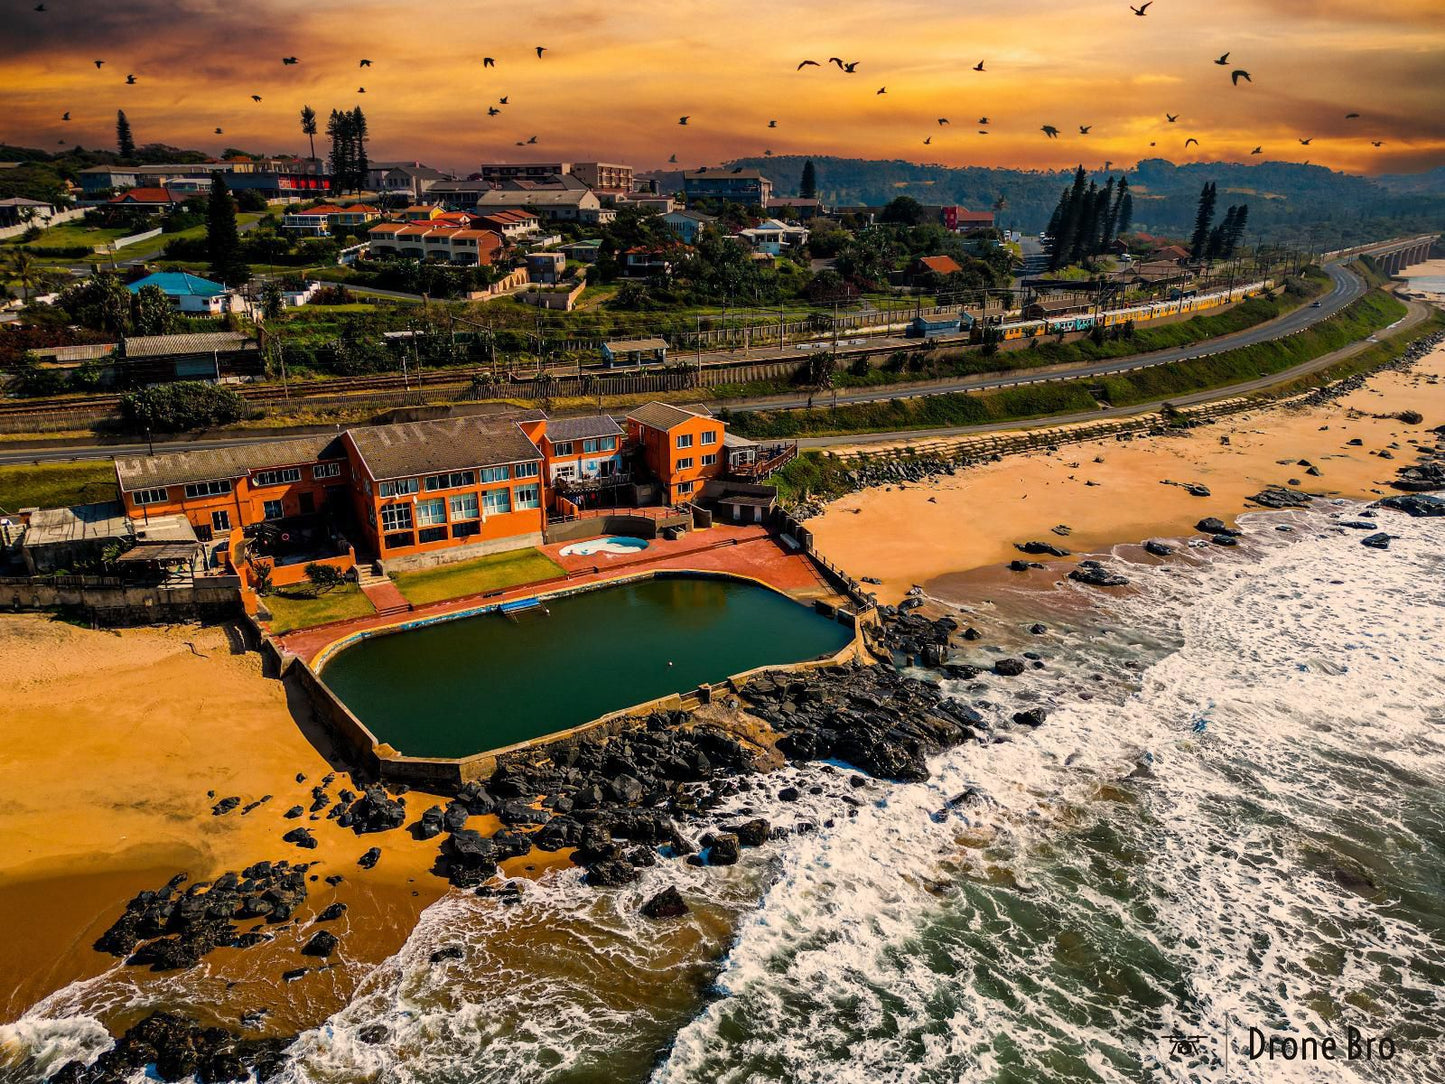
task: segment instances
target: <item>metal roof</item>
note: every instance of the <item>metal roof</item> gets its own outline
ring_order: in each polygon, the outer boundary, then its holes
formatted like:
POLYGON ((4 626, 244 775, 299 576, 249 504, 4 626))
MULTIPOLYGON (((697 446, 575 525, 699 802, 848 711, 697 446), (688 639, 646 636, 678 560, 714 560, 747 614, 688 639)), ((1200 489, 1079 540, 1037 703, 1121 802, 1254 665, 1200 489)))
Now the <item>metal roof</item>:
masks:
POLYGON ((310 437, 176 453, 116 458, 115 465, 118 481, 123 492, 196 482, 240 478, 255 470, 312 463, 325 459, 343 459, 345 454, 336 435, 310 437))
POLYGON ((111 501, 67 507, 41 509, 31 515, 23 539, 25 548, 107 539, 127 538, 133 530, 120 502, 111 501))
POLYGON ((131 337, 123 340, 124 354, 127 358, 170 356, 193 354, 211 354, 217 352, 231 352, 260 349, 244 334, 237 332, 212 332, 187 334, 131 337))
POLYGON ((500 419, 493 417, 469 417, 358 428, 346 431, 362 459, 362 465, 374 481, 425 475, 452 470, 541 460, 541 453, 517 424, 519 420, 539 420, 546 417, 539 411, 531 411, 500 419))
POLYGON ((590 438, 621 435, 622 431, 613 418, 605 414, 601 415, 549 420, 545 435, 552 443, 590 438))
POLYGON ((610 352, 615 354, 659 350, 666 351, 668 347, 666 342, 661 338, 654 337, 631 340, 616 340, 604 342, 604 347, 610 352))
POLYGON ((194 557, 200 544, 197 540, 190 542, 141 543, 117 557, 117 562, 154 562, 189 561, 194 557))
POLYGON ((666 431, 692 420, 710 417, 708 414, 689 410, 671 404, 651 402, 630 412, 627 417, 649 427, 666 431))

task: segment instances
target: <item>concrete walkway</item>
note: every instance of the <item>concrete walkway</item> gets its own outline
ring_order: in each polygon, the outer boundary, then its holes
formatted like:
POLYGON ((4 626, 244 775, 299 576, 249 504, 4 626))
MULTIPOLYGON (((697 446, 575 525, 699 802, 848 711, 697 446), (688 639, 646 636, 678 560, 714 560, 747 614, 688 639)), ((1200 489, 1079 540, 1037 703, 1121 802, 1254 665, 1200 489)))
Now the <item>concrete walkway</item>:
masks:
POLYGON ((380 617, 411 611, 412 606, 391 580, 385 577, 361 583, 362 590, 380 617))

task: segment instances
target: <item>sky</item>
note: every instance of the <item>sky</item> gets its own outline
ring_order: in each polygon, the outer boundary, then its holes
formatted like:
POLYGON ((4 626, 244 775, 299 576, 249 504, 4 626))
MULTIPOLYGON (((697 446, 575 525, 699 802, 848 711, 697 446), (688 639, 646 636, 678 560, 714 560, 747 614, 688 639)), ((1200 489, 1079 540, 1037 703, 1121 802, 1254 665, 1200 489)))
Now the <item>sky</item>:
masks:
POLYGON ((471 0, 424 6, 393 0, 48 0, 0 0, 0 142, 55 150, 61 144, 113 148, 116 109, 125 109, 138 143, 159 142, 216 153, 230 146, 263 153, 307 153, 297 118, 303 104, 320 113, 361 105, 368 116, 373 160, 416 160, 464 175, 486 160, 622 161, 643 169, 716 163, 765 151, 1035 169, 1129 164, 1153 156, 1176 161, 1304 161, 1357 173, 1416 172, 1445 165, 1445 0, 1155 0, 1140 18, 1129 0, 835 0, 824 6, 756 0, 552 0, 535 6, 471 0), (858 64, 852 75, 827 62, 832 56, 858 64), (1248 71, 1253 82, 1230 83, 1235 67, 1248 71))

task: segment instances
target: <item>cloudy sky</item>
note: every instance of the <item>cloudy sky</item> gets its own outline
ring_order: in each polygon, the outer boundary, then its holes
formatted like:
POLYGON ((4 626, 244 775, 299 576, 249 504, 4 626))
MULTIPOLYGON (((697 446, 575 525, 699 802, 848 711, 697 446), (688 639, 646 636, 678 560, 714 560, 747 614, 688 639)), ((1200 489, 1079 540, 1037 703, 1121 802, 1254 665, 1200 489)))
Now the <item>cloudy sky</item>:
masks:
POLYGON ((1130 13, 1130 0, 873 0, 804 5, 754 0, 552 0, 535 6, 468 0, 431 5, 381 0, 47 0, 0 0, 0 142, 43 147, 113 145, 115 111, 125 109, 140 143, 155 141, 216 152, 227 145, 271 153, 306 151, 295 117, 306 103, 321 113, 362 104, 369 118, 374 159, 416 158, 441 168, 471 171, 481 161, 522 157, 514 142, 539 137, 525 157, 618 160, 649 169, 676 155, 683 166, 757 154, 832 154, 966 165, 1054 168, 1158 156, 1177 161, 1247 160, 1256 145, 1268 159, 1315 163, 1358 172, 1408 172, 1445 165, 1445 0, 1156 0, 1142 19, 1130 13), (830 55, 859 63, 851 76, 826 63, 830 55), (1234 66, 1249 70, 1254 82, 1230 85, 1234 66), (485 114, 504 95, 510 99, 497 118, 485 114), (804 58, 824 65, 795 71, 804 58))

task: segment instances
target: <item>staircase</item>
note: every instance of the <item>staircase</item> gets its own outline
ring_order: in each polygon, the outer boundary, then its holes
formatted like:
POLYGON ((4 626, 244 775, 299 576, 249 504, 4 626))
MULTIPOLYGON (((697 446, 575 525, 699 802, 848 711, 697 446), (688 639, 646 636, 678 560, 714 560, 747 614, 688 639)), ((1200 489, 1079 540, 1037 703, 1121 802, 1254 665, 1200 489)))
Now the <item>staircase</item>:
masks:
POLYGON ((376 565, 372 564, 368 565, 359 563, 356 567, 359 586, 373 606, 378 616, 384 617, 411 612, 413 608, 388 577, 377 571, 376 565))

